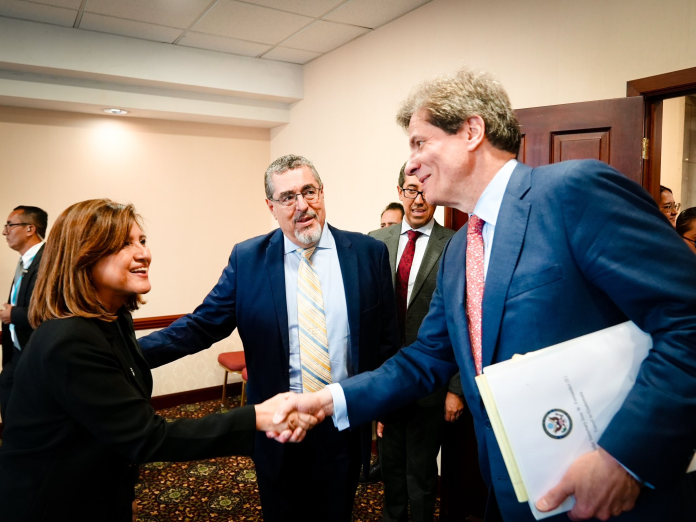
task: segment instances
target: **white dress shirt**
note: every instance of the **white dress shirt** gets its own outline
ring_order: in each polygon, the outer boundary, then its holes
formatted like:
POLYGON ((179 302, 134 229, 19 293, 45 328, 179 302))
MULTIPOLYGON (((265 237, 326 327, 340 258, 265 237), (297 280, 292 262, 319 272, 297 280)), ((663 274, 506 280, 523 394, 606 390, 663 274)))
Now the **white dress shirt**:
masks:
MULTIPOLYGON (((513 158, 507 162, 497 173, 485 189, 476 204, 473 213, 485 221, 482 232, 484 244, 484 280, 486 276, 491 253, 496 223, 504 195, 512 173, 518 162, 513 158)), ((350 427, 345 396, 342 388, 338 383, 327 386, 333 396, 334 408, 333 420, 335 425, 340 431, 350 427)))
MULTIPOLYGON (((24 275, 32 263, 34 258, 43 244, 44 244, 44 240, 28 249, 21 257, 23 265, 23 271, 16 283, 12 285, 10 296, 11 296, 9 305, 16 306, 19 290, 24 275)), ((15 325, 10 323, 9 328, 12 341, 15 347, 21 350, 15 331, 15 325)))
POLYGON ((484 282, 486 278, 497 220, 504 195, 511 176, 518 163, 516 159, 511 159, 496 174, 481 195, 474 208, 473 214, 484 220, 485 223, 482 232, 484 247, 484 282))
POLYGON ((403 253, 408 243, 408 230, 416 230, 422 234, 416 240, 415 250, 408 282, 407 304, 411 298, 413 287, 425 253, 429 239, 433 229, 435 220, 433 218, 425 225, 417 229, 413 229, 404 218, 402 225, 397 252, 396 263, 397 270, 403 253))
MULTIPOLYGON (((320 279, 327 330, 332 383, 337 383, 349 376, 348 370, 351 366, 350 345, 350 336, 346 298, 342 275, 335 242, 328 226, 325 225, 316 250, 311 257, 311 262, 320 279)), ((299 337, 297 291, 298 272, 301 259, 300 250, 304 249, 299 247, 284 236, 284 266, 289 335, 289 367, 290 391, 303 393, 299 337)))

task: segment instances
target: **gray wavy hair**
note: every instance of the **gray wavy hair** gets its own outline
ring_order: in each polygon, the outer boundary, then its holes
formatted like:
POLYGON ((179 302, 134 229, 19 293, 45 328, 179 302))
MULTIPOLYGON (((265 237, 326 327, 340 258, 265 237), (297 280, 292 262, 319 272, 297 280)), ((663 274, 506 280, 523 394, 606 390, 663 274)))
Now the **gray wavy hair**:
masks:
POLYGON ((407 130, 413 114, 421 110, 426 111, 428 122, 451 135, 456 134, 466 120, 476 114, 484 120, 486 137, 493 146, 501 150, 517 154, 519 150, 521 139, 520 127, 510 103, 508 96, 501 84, 485 71, 474 72, 467 68, 463 68, 452 75, 444 75, 416 86, 399 108, 396 119, 398 124, 407 130))
POLYGON ((275 174, 282 174, 287 171, 297 169, 305 166, 309 168, 315 180, 318 184, 320 189, 324 186, 313 163, 304 157, 296 155, 286 155, 278 158, 270 164, 266 171, 264 180, 266 196, 269 200, 273 199, 274 188, 272 182, 272 176, 275 174))

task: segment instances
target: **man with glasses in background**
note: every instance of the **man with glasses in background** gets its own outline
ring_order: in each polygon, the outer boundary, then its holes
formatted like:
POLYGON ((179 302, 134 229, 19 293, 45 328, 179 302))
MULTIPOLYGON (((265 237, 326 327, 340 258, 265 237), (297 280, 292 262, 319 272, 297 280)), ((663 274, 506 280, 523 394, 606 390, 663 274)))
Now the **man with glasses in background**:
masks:
MULTIPOLYGON (((458 372, 446 386, 430 395, 412 403, 387 417, 384 424, 379 421, 376 434, 380 437, 380 460, 384 485, 384 507, 382 521, 387 522, 407 521, 409 504, 413 522, 433 521, 438 482, 437 456, 440 448, 445 420, 452 423, 464 413, 463 394, 458 372)), ((406 176, 403 165, 399 174, 397 191, 404 208, 404 220, 401 225, 371 231, 369 235, 384 242, 388 249, 390 265, 394 281, 401 346, 408 346, 416 340, 419 328, 428 311, 436 284, 440 257, 449 238, 454 235, 454 231, 441 226, 434 219, 435 205, 428 203, 422 190, 423 186, 416 176, 406 176)))
POLYGON ((388 204, 384 210, 381 215, 380 228, 385 228, 402 222, 404 215, 404 209, 402 204, 397 202, 393 202, 388 204))
POLYGON ((0 319, 2 326, 3 369, 0 375, 0 413, 6 420, 6 406, 12 389, 15 367, 21 355, 21 351, 26 345, 33 330, 28 323, 28 308, 36 280, 43 250, 48 218, 47 213, 38 207, 28 206, 18 206, 11 212, 3 229, 3 233, 10 248, 19 253, 20 257, 17 264, 8 300, 0 311, 0 319))
MULTIPOLYGON (((324 203, 324 187, 314 165, 303 157, 291 155, 276 159, 265 173, 266 204, 281 228, 236 245, 218 282, 199 307, 165 329, 140 339, 141 349, 152 368, 207 348, 230 335, 237 327, 244 346, 248 375, 247 392, 250 403, 259 403, 282 392, 308 393, 365 371, 375 369, 398 349, 397 320, 387 248, 380 242, 361 234, 342 231, 327 224, 324 203)), ((372 432, 369 428, 340 432, 329 422, 310 432, 301 444, 284 446, 260 433, 253 454, 265 522, 299 520, 350 521, 362 460, 369 462, 372 432)))
POLYGON ((660 185, 660 200, 659 207, 661 212, 669 221, 672 226, 676 228, 676 221, 682 204, 675 202, 672 191, 670 188, 660 185))

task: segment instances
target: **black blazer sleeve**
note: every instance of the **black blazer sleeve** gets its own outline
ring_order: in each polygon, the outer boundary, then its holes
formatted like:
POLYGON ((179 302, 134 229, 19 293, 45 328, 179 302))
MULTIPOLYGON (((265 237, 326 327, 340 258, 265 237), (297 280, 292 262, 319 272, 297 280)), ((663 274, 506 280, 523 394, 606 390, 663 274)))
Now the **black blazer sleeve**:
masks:
MULTIPOLYGON (((78 321, 67 332, 65 323, 50 341, 50 332, 36 330, 34 346, 47 337, 41 366, 47 369, 47 379, 57 401, 72 419, 78 422, 98 440, 135 462, 195 460, 230 455, 248 455, 252 453, 255 430, 255 411, 253 406, 235 409, 226 414, 212 415, 199 419, 179 419, 170 423, 156 414, 149 402, 149 391, 144 395, 130 368, 124 368, 120 356, 114 351, 120 348, 110 344, 93 321, 78 321)), ((49 322, 68 323, 65 319, 49 322)))
MULTIPOLYGON (((28 320, 28 306, 20 306, 16 305, 18 306, 13 306, 10 312, 11 323, 15 325, 16 328, 30 328, 28 320)), ((33 291, 33 283, 32 285, 31 291, 33 291)))

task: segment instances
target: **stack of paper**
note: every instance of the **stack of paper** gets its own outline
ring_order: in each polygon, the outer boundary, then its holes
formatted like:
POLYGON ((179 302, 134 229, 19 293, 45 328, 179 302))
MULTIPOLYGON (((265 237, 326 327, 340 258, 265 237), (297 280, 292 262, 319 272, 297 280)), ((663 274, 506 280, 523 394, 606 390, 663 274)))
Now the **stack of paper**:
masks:
POLYGON ((519 501, 528 501, 536 520, 573 509, 574 498, 570 498, 554 512, 540 513, 533 504, 557 484, 576 458, 597 448, 597 441, 621 406, 633 386, 641 364, 652 346, 652 338, 632 322, 628 322, 488 367, 476 380, 519 501))

